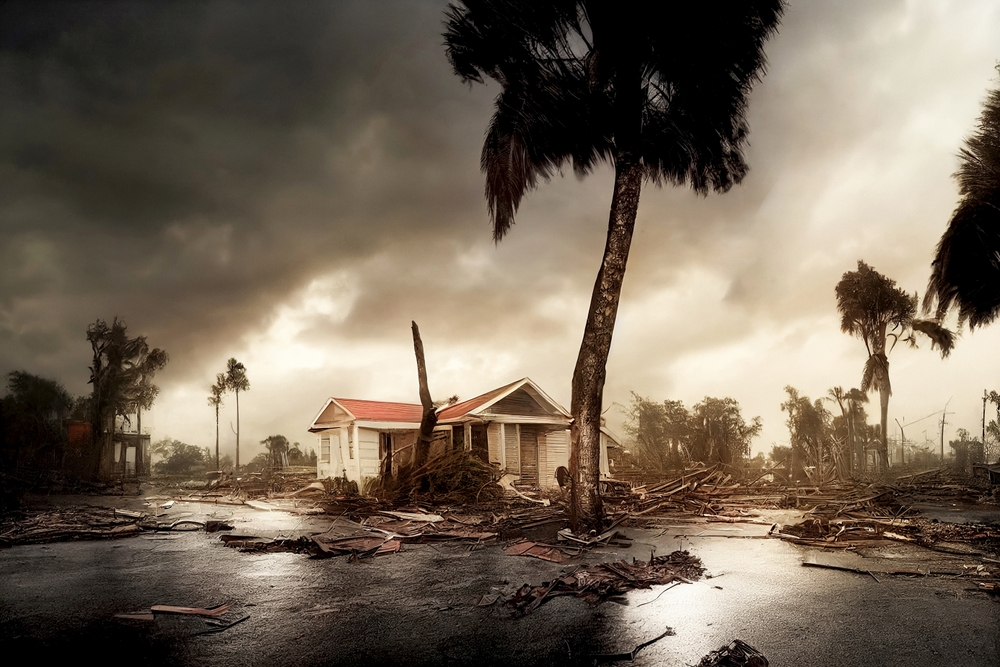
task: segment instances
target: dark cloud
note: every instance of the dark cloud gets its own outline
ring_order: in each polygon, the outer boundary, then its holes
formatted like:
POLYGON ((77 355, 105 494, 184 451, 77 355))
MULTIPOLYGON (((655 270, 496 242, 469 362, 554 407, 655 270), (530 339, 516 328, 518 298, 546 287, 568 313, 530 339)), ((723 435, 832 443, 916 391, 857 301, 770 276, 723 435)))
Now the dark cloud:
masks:
MULTIPOLYGON (((22 368, 60 378, 76 393, 87 390, 87 323, 119 316, 172 356, 160 382, 173 415, 156 424, 180 436, 203 397, 221 359, 251 354, 253 389, 246 397, 251 430, 295 433, 309 417, 317 391, 406 400, 412 385, 409 321, 420 322, 440 390, 468 394, 529 374, 564 402, 607 227, 612 173, 604 167, 583 180, 558 176, 526 197, 511 233, 496 247, 490 240, 478 155, 496 87, 463 85, 450 71, 440 39, 445 2, 7 2, 0 5, 0 371, 22 368), (264 368, 279 352, 294 356, 286 368, 264 368)), ((841 340, 833 316, 833 284, 862 257, 910 290, 922 288, 934 244, 954 204, 954 153, 972 126, 995 60, 997 9, 990 3, 857 2, 790 4, 778 35, 767 44, 769 70, 752 95, 748 178, 727 194, 701 197, 680 188, 644 188, 608 376, 607 403, 626 401, 630 391, 697 402, 706 393, 733 395, 757 415, 770 400, 764 427, 779 432, 781 388, 790 381, 811 396, 851 381, 860 363, 841 340)))
MULTIPOLYGON (((475 145, 481 130, 468 112, 486 100, 470 95, 448 71, 440 45, 439 3, 239 3, 30 3, 4 3, 0 20, 0 88, 5 92, 0 114, 0 204, 5 261, 0 286, 0 321, 27 315, 18 305, 26 299, 68 294, 83 298, 78 307, 43 317, 45 326, 80 331, 95 318, 121 314, 143 331, 178 348, 175 360, 196 359, 258 322, 267 309, 325 267, 358 261, 370 252, 449 227, 467 239, 474 229, 458 222, 481 213, 476 186, 475 145)), ((0 362, 8 367, 33 355, 9 352, 0 362)))

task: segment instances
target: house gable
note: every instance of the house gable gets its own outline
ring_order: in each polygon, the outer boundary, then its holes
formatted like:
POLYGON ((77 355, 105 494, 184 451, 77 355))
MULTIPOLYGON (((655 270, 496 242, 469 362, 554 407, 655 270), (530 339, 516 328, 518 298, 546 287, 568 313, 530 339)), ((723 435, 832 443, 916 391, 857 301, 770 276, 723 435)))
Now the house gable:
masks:
POLYGON ((483 415, 513 415, 536 416, 540 417, 560 414, 558 410, 549 404, 528 386, 523 386, 510 394, 494 403, 479 413, 483 415))
POLYGON ((320 424, 332 424, 336 423, 349 422, 354 420, 354 416, 332 398, 313 423, 320 424))
POLYGON ((570 414, 549 397, 528 378, 523 379, 459 404, 442 409, 438 415, 440 423, 457 422, 466 421, 470 418, 488 421, 507 421, 519 419, 544 421, 548 423, 569 423, 570 414))

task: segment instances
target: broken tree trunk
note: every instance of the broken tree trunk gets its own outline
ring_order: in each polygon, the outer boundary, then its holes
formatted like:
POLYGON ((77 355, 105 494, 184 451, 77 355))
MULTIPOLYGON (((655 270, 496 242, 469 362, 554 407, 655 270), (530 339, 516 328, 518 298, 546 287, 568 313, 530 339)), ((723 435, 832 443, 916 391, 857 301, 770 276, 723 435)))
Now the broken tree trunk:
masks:
POLYGON ((415 321, 411 321, 414 346, 418 372, 419 392, 423 412, 415 450, 414 463, 414 468, 418 468, 424 465, 428 458, 433 430, 437 423, 437 416, 428 387, 423 347, 418 327, 415 321))

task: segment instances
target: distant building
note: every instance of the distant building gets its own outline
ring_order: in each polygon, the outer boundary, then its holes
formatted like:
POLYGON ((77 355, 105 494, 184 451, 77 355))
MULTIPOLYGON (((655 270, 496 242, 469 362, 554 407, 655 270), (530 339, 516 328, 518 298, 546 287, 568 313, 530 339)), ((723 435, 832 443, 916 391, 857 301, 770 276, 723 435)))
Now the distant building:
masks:
MULTIPOLYGON (((527 377, 466 401, 437 409, 438 422, 433 434, 430 456, 437 456, 450 449, 461 448, 474 453, 503 471, 517 476, 519 483, 540 488, 557 487, 556 468, 568 467, 570 414, 527 377)), ((308 430, 317 435, 319 450, 317 477, 345 477, 363 487, 365 479, 388 474, 411 462, 422 415, 422 405, 339 398, 329 398, 308 430)), ((602 477, 609 477, 607 447, 620 447, 618 440, 602 427, 600 464, 602 477)))

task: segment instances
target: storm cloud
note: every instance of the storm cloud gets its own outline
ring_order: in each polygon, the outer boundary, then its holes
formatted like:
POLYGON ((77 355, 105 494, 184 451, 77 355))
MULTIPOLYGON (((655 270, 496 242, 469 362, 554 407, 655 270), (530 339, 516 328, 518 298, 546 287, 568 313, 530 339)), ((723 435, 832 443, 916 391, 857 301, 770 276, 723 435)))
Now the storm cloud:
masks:
MULTIPOLYGON (((470 396, 528 375, 564 404, 605 236, 612 176, 605 167, 583 180, 566 173, 527 195, 510 236, 494 245, 488 224, 478 155, 496 87, 463 85, 448 67, 440 37, 446 2, 332 2, 74 3, 10 2, 0 5, 0 371, 22 369, 59 379, 75 394, 87 391, 87 323, 117 316, 171 354, 152 419, 155 439, 168 435, 204 446, 215 433, 205 400, 210 383, 230 355, 246 362, 252 384, 243 411, 245 442, 279 432, 296 441, 329 395, 390 400, 416 400, 409 321, 421 324, 434 394, 470 396)), ((778 35, 767 44, 768 71, 751 98, 750 175, 729 193, 702 198, 682 189, 644 188, 609 368, 605 405, 626 402, 630 392, 694 403, 707 394, 734 397, 766 426, 758 450, 787 438, 779 406, 786 383, 815 398, 834 385, 856 386, 864 359, 863 345, 839 332, 832 287, 861 258, 908 290, 924 290, 933 249, 958 198, 952 177, 962 139, 971 132, 987 89, 997 85, 1000 9, 993 2, 791 2, 778 35)), ((895 352, 893 415, 922 416, 955 395, 953 424, 977 431, 979 395, 997 378, 996 332, 988 330, 964 337, 947 362, 927 350, 895 352)))

